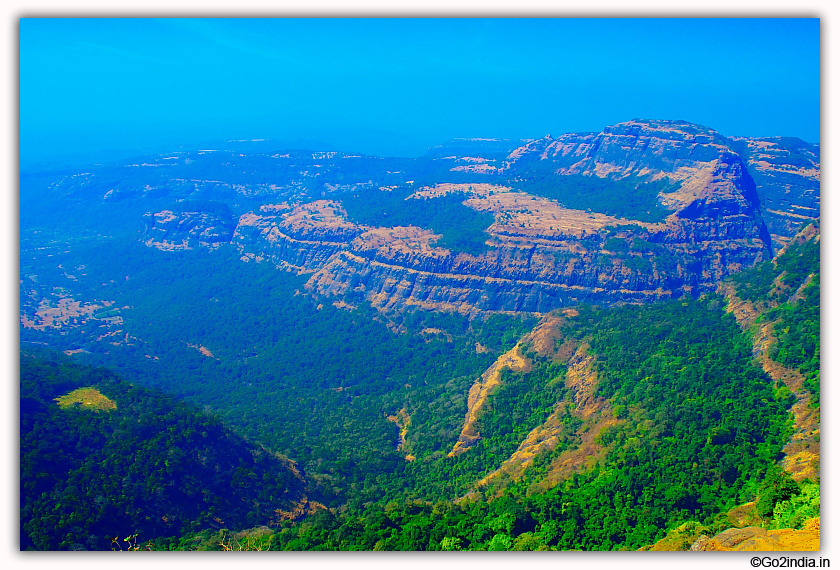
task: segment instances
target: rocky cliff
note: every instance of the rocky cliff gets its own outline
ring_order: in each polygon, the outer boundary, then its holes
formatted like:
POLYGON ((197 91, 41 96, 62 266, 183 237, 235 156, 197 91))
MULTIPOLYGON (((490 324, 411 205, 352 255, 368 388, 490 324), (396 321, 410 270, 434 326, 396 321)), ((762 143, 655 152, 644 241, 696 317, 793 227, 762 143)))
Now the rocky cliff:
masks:
MULTIPOLYGON (((726 139, 711 129, 677 121, 628 121, 595 134, 572 134, 536 140, 512 151, 499 169, 499 183, 440 184, 418 188, 408 200, 432 200, 447 194, 457 194, 469 208, 493 214, 495 221, 486 231, 488 251, 477 256, 437 246, 440 236, 430 229, 413 226, 373 227, 354 223, 342 208, 340 198, 267 205, 241 216, 229 240, 241 250, 243 261, 270 261, 283 268, 312 274, 306 288, 320 295, 364 298, 383 310, 417 307, 453 311, 473 315, 489 312, 543 312, 580 302, 638 302, 713 291, 723 278, 771 256, 771 237, 762 219, 760 199, 748 168, 726 139), (652 223, 566 207, 558 200, 517 189, 517 181, 537 165, 562 183, 565 177, 595 177, 608 180, 668 181, 657 197, 658 207, 668 214, 663 221, 652 223)), ((160 212, 148 216, 147 244, 168 249, 194 243, 215 245, 210 235, 227 235, 228 228, 211 217, 160 212)))
POLYGON ((145 217, 146 227, 144 238, 146 245, 164 250, 191 249, 200 246, 214 248, 230 242, 237 224, 230 216, 206 211, 185 211, 177 212, 170 210, 163 210, 155 213, 147 213, 145 217))
POLYGON ((763 216, 773 238, 774 250, 778 250, 805 224, 820 217, 820 146, 796 138, 782 137, 765 138, 733 138, 733 145, 747 165, 751 175, 761 190, 763 216))

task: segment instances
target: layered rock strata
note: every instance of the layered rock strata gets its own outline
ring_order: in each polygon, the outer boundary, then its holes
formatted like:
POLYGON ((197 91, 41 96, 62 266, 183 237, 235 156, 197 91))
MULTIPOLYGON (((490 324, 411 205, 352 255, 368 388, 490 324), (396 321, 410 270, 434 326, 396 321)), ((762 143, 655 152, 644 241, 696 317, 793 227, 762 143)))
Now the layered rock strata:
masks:
MULTIPOLYGON (((420 189, 408 199, 427 200, 451 193, 462 195, 465 206, 493 214, 495 221, 486 231, 489 250, 479 256, 438 247, 439 234, 417 227, 373 228, 351 222, 337 200, 319 200, 303 203, 268 205, 240 217, 230 240, 241 250, 243 260, 270 261, 283 268, 311 275, 306 288, 321 295, 365 299, 384 311, 410 307, 461 312, 472 316, 490 312, 518 312, 541 313, 580 302, 641 302, 713 291, 723 278, 770 256, 770 237, 763 222, 755 184, 740 157, 726 145, 726 139, 710 129, 679 122, 633 121, 609 128, 597 135, 570 135, 533 141, 511 153, 503 169, 510 174, 536 161, 549 161, 558 173, 610 177, 635 176, 645 180, 669 179, 682 185, 676 190, 659 195, 660 206, 673 212, 663 223, 646 223, 593 212, 567 209, 556 201, 531 195, 500 184, 445 184, 420 189)), ((149 245, 172 248, 192 241, 179 241, 169 229, 174 222, 160 212, 151 216, 147 233, 149 245)))
POLYGON ((237 225, 231 217, 202 211, 193 211, 175 212, 171 210, 165 210, 154 213, 147 213, 145 217, 146 228, 144 238, 146 245, 164 250, 192 249, 198 247, 207 247, 214 248, 230 242, 237 225))
POLYGON ((749 138, 734 137, 733 141, 757 185, 760 189, 764 219, 773 238, 774 252, 788 242, 802 226, 820 217, 820 176, 821 172, 820 145, 808 143, 797 138, 783 137, 749 138))

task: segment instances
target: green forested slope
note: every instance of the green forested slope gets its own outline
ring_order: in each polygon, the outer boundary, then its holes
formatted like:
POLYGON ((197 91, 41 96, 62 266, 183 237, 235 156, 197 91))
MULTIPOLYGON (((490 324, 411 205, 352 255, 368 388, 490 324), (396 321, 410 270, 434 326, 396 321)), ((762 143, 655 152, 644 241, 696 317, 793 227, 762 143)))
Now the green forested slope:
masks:
POLYGON ((175 536, 201 528, 248 527, 278 520, 276 509, 292 510, 303 499, 304 483, 287 460, 254 446, 228 431, 218 419, 162 393, 129 384, 107 370, 80 366, 48 354, 36 355, 21 351, 21 439, 20 443, 21 509, 21 549, 51 550, 84 549, 111 549, 111 539, 139 533, 141 540, 161 536, 175 536), (82 387, 93 387, 116 405, 111 409, 100 410, 78 404, 62 408, 54 399, 82 387))
MULTIPOLYGON (((554 488, 536 485, 550 474, 555 457, 580 443, 569 435, 551 453, 540 457, 520 480, 492 486, 485 496, 452 503, 508 458, 531 428, 543 422, 558 401, 569 400, 564 364, 536 357, 529 373, 507 373, 480 422, 482 441, 462 456, 447 457, 463 422, 467 393, 476 376, 525 331, 524 323, 499 317, 483 322, 431 314, 407 315, 400 324, 408 333, 396 335, 363 307, 349 313, 330 306, 315 307, 308 297, 293 294, 301 280, 263 267, 233 266, 223 252, 193 253, 175 260, 141 248, 137 254, 150 259, 141 269, 109 265, 114 278, 132 268, 129 284, 115 293, 130 295, 134 305, 123 311, 125 330, 141 341, 103 354, 91 343, 86 358, 119 365, 134 378, 165 386, 199 403, 213 404, 232 424, 269 447, 302 462, 329 504, 348 506, 342 514, 323 512, 272 536, 273 548, 354 549, 507 549, 511 548, 602 549, 636 548, 654 542, 669 528, 687 519, 710 520, 731 507, 755 497, 770 465, 776 461, 789 433, 788 401, 778 400, 772 382, 752 364, 750 343, 717 298, 608 309, 585 308, 567 323, 563 336, 590 344, 600 379, 598 395, 611 401, 616 415, 625 421, 601 433, 598 441, 607 453, 596 469, 579 471, 554 488), (384 417, 403 408, 412 416, 404 450, 396 450, 397 428, 384 417), (163 342, 176 337, 213 348, 214 359, 184 345, 163 342), (492 353, 475 352, 477 339, 493 347, 492 353), (154 309, 163 316, 155 321, 136 318, 154 309), (140 358, 145 351, 160 357, 161 361, 140 358)), ((241 530, 260 522, 198 510, 185 530, 218 526, 241 530)), ((155 525, 141 536, 155 539, 179 533, 155 525)), ((565 420, 571 433, 580 426, 580 419, 572 412, 565 420)), ((111 416, 77 411, 101 423, 111 416)), ((188 532, 181 547, 196 545, 188 532)), ((85 544, 76 534, 67 544, 85 544)), ((44 501, 59 502, 55 493, 44 501)))
POLYGON ((773 322, 777 338, 770 355, 772 359, 787 367, 799 370, 806 378, 805 385, 814 397, 813 403, 818 407, 820 398, 820 241, 812 236, 806 239, 806 233, 819 236, 818 226, 812 225, 791 242, 784 253, 775 259, 735 278, 738 294, 756 300, 762 312, 759 322, 773 322))
MULTIPOLYGON (((690 518, 711 521, 730 508, 755 496, 790 433, 787 403, 776 399, 771 381, 752 364, 750 344, 731 317, 722 312, 719 298, 607 310, 587 309, 569 323, 566 333, 590 341, 601 379, 598 393, 613 400, 617 414, 627 420, 599 436, 608 453, 594 470, 578 472, 547 492, 529 493, 529 487, 549 470, 552 456, 545 456, 517 482, 484 496, 452 504, 450 495, 430 493, 424 498, 385 501, 335 515, 325 512, 275 535, 272 547, 298 549, 586 549, 632 549, 654 542, 668 529, 690 518)), ((520 426, 503 418, 523 411, 521 398, 508 398, 502 389, 491 397, 491 409, 483 421, 482 444, 455 458, 440 457, 428 476, 431 481, 443 474, 451 481, 468 474, 475 482, 491 465, 469 465, 481 457, 499 462, 514 448, 505 443, 510 436, 514 444, 524 433, 520 426), (488 453, 488 449, 504 450, 500 457, 488 453)), ((532 387, 538 389, 552 363, 538 364, 530 374, 543 379, 532 387)), ((552 452, 558 455, 575 442, 571 441, 552 452)), ((567 393, 560 388, 553 396, 563 398, 567 393)))
MULTIPOLYGON (((580 469, 555 487, 545 486, 557 457, 581 444, 572 434, 582 423, 572 408, 565 418, 568 434, 552 452, 539 457, 521 479, 501 482, 455 503, 509 457, 530 430, 543 422, 557 403, 570 400, 564 363, 530 354, 535 364, 530 372, 506 372, 480 421, 481 441, 462 456, 447 458, 463 423, 468 389, 476 377, 534 323, 499 316, 484 322, 431 313, 411 313, 389 323, 362 305, 350 313, 296 294, 302 280, 266 267, 234 265, 226 252, 188 252, 176 259, 138 247, 125 267, 86 253, 90 277, 73 285, 95 289, 95 281, 121 283, 112 290, 132 342, 103 352, 101 346, 86 340, 87 360, 115 364, 136 380, 167 387, 199 404, 211 405, 245 434, 301 462, 330 506, 346 505, 341 512, 321 512, 271 535, 269 547, 284 549, 624 549, 650 544, 684 520, 713 521, 729 508, 757 497, 790 432, 789 401, 752 362, 751 345, 717 297, 610 309, 584 308, 564 326, 564 338, 589 343, 600 381, 596 394, 608 400, 620 422, 597 436, 604 454, 595 469, 580 469), (396 449, 397 427, 384 417, 404 408, 412 418, 403 450, 396 449), (186 343, 211 347, 214 357, 206 357, 186 343), (488 353, 475 350, 477 340, 492 348, 488 353)), ((32 489, 23 512, 61 505, 54 519, 41 519, 65 532, 58 539, 25 516, 37 548, 108 547, 90 537, 121 520, 112 511, 88 512, 97 500, 73 473, 84 472, 86 481, 127 470, 118 462, 92 462, 58 456, 62 477, 26 475, 24 481, 47 481, 49 492, 32 489), (80 526, 74 512, 83 513, 97 531, 80 526)), ((141 538, 154 539, 159 547, 194 548, 209 536, 192 534, 204 528, 242 529, 263 523, 258 515, 226 505, 231 490, 226 486, 210 506, 201 503, 177 512, 179 527, 158 522, 142 528, 141 538)), ((92 433, 109 432, 109 421, 129 411, 116 395, 118 411, 97 413, 47 405, 65 389, 34 397, 22 391, 23 405, 54 421, 93 423, 92 433)), ((138 470, 138 488, 120 496, 120 509, 146 517, 132 497, 160 493, 165 476, 138 470)), ((43 450, 43 431, 28 426, 21 435, 43 450)), ((82 338, 71 333, 62 336, 63 348, 75 348, 82 338)), ((177 449, 181 441, 151 438, 162 449, 177 449)), ((39 340, 45 333, 26 331, 25 340, 39 340)), ((798 346, 795 326, 787 345, 798 346)), ((250 479, 237 478, 236 490, 250 479)))
MULTIPOLYGON (((322 512, 272 535, 271 547, 288 549, 624 549, 650 544, 683 520, 713 521, 734 505, 787 489, 771 472, 790 433, 790 393, 778 388, 752 361, 752 345, 717 297, 610 309, 584 308, 565 325, 564 337, 589 344, 599 379, 597 391, 620 421, 597 435, 601 454, 594 469, 580 468, 555 487, 547 483, 556 472, 555 460, 581 444, 574 431, 584 424, 571 405, 563 419, 567 432, 552 452, 541 455, 519 480, 499 481, 476 492, 476 482, 497 469, 560 402, 571 402, 564 362, 535 357, 531 372, 506 372, 477 425, 483 438, 464 455, 447 457, 462 428, 470 385, 494 360, 534 325, 535 320, 498 315, 485 321, 425 312, 383 316, 362 303, 350 312, 302 292, 304 279, 265 265, 242 264, 232 250, 179 252, 176 256, 131 243, 80 239, 78 244, 51 250, 50 262, 33 263, 27 288, 56 283, 79 298, 116 301, 98 317, 118 316, 124 320, 112 342, 99 342, 101 321, 54 331, 21 330, 23 342, 46 342, 59 349, 83 349, 77 360, 112 366, 133 383, 160 387, 214 411, 242 435, 299 461, 333 512, 322 512), (412 418, 402 450, 397 448, 398 427, 386 418, 401 409, 412 418)), ((35 548, 109 548, 107 536, 142 531, 141 538, 180 537, 170 544, 188 549, 214 528, 243 529, 270 521, 270 506, 300 484, 287 470, 275 479, 259 476, 271 454, 257 453, 214 420, 166 397, 118 382, 107 373, 54 363, 33 365, 22 359, 22 538, 35 548), (118 405, 112 412, 59 408, 52 399, 78 387, 95 385, 118 405), (201 457, 210 457, 225 477, 202 471, 201 457), (232 455, 219 456, 190 451, 209 447, 232 455)), ((806 385, 819 403, 819 244, 808 240, 792 244, 786 255, 735 278, 739 295, 759 305, 779 336, 771 357, 806 375, 806 385)), ((434 201, 414 206, 428 224, 456 225, 434 201)), ((350 216, 405 215, 396 199, 381 212, 360 209, 350 216)), ((770 504, 769 511, 799 495, 781 493, 770 504)), ((610 247, 635 247, 616 239, 610 247)))
POLYGON ((58 348, 89 351, 75 355, 81 361, 112 367, 132 381, 161 388, 201 406, 208 406, 244 435, 298 461, 320 484, 328 503, 336 506, 347 500, 370 501, 388 492, 401 493, 405 469, 414 469, 396 449, 397 428, 385 418, 406 406, 417 416, 413 427, 427 425, 418 448, 438 449, 450 443, 444 433, 460 429, 465 395, 471 382, 534 324, 535 319, 501 315, 471 322, 461 315, 425 313, 398 315, 390 322, 364 304, 349 312, 301 293, 305 278, 278 271, 268 264, 243 264, 232 251, 187 251, 175 256, 133 243, 123 247, 109 244, 82 246, 56 258, 55 262, 71 268, 85 260, 87 276, 77 271, 77 281, 67 284, 91 297, 113 299, 123 320, 119 335, 97 342, 99 323, 55 333, 22 329, 22 341, 51 343, 58 348), (212 358, 199 353, 199 344, 212 351, 212 358), (489 348, 487 353, 476 352, 476 341, 489 348))

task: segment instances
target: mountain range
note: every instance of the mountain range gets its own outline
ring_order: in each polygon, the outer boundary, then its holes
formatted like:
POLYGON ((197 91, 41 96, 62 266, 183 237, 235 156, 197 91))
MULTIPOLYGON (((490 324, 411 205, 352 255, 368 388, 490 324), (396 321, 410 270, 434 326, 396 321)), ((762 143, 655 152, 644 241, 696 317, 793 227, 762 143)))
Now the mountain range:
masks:
POLYGON ((163 448, 142 465, 149 492, 172 498, 147 508, 101 494, 101 518, 129 503, 135 515, 114 519, 123 532, 171 549, 249 544, 280 549, 713 549, 747 544, 756 534, 717 535, 732 527, 808 528, 819 528, 819 376, 820 146, 797 139, 732 137, 683 121, 637 119, 604 128, 601 133, 571 133, 531 140, 455 139, 417 158, 385 158, 325 149, 274 149, 269 141, 240 141, 71 169, 61 166, 21 172, 20 324, 22 351, 22 467, 27 466, 21 512, 27 545, 42 548, 107 548, 102 529, 62 521, 53 535, 34 521, 88 495, 67 482, 95 468, 80 455, 58 458, 48 453, 53 425, 76 426, 82 452, 122 473, 110 433, 132 416, 154 418, 125 384, 78 366, 108 366, 131 384, 168 392, 194 406, 178 414, 214 413, 213 434, 231 453, 213 458, 225 474, 246 465, 248 494, 231 498, 229 488, 182 458, 182 468, 196 475, 187 481, 172 473, 163 448), (113 400, 118 412, 61 407, 51 400, 72 389, 91 388, 113 400), (36 344, 66 354, 49 356, 31 365, 36 344))

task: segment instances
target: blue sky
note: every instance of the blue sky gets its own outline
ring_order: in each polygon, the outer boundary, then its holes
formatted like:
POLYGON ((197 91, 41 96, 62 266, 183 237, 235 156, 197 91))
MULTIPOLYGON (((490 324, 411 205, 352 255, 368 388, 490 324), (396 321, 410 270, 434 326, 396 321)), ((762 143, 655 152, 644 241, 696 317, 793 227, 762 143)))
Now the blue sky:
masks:
POLYGON ((22 19, 20 26, 20 108, 21 158, 184 144, 223 139, 313 140, 380 154, 419 154, 427 147, 455 137, 536 137, 573 131, 598 131, 607 125, 635 118, 683 119, 711 127, 726 135, 765 136, 782 135, 820 141, 820 28, 818 19, 408 19, 404 20, 352 19, 317 20, 295 19, 22 19))

